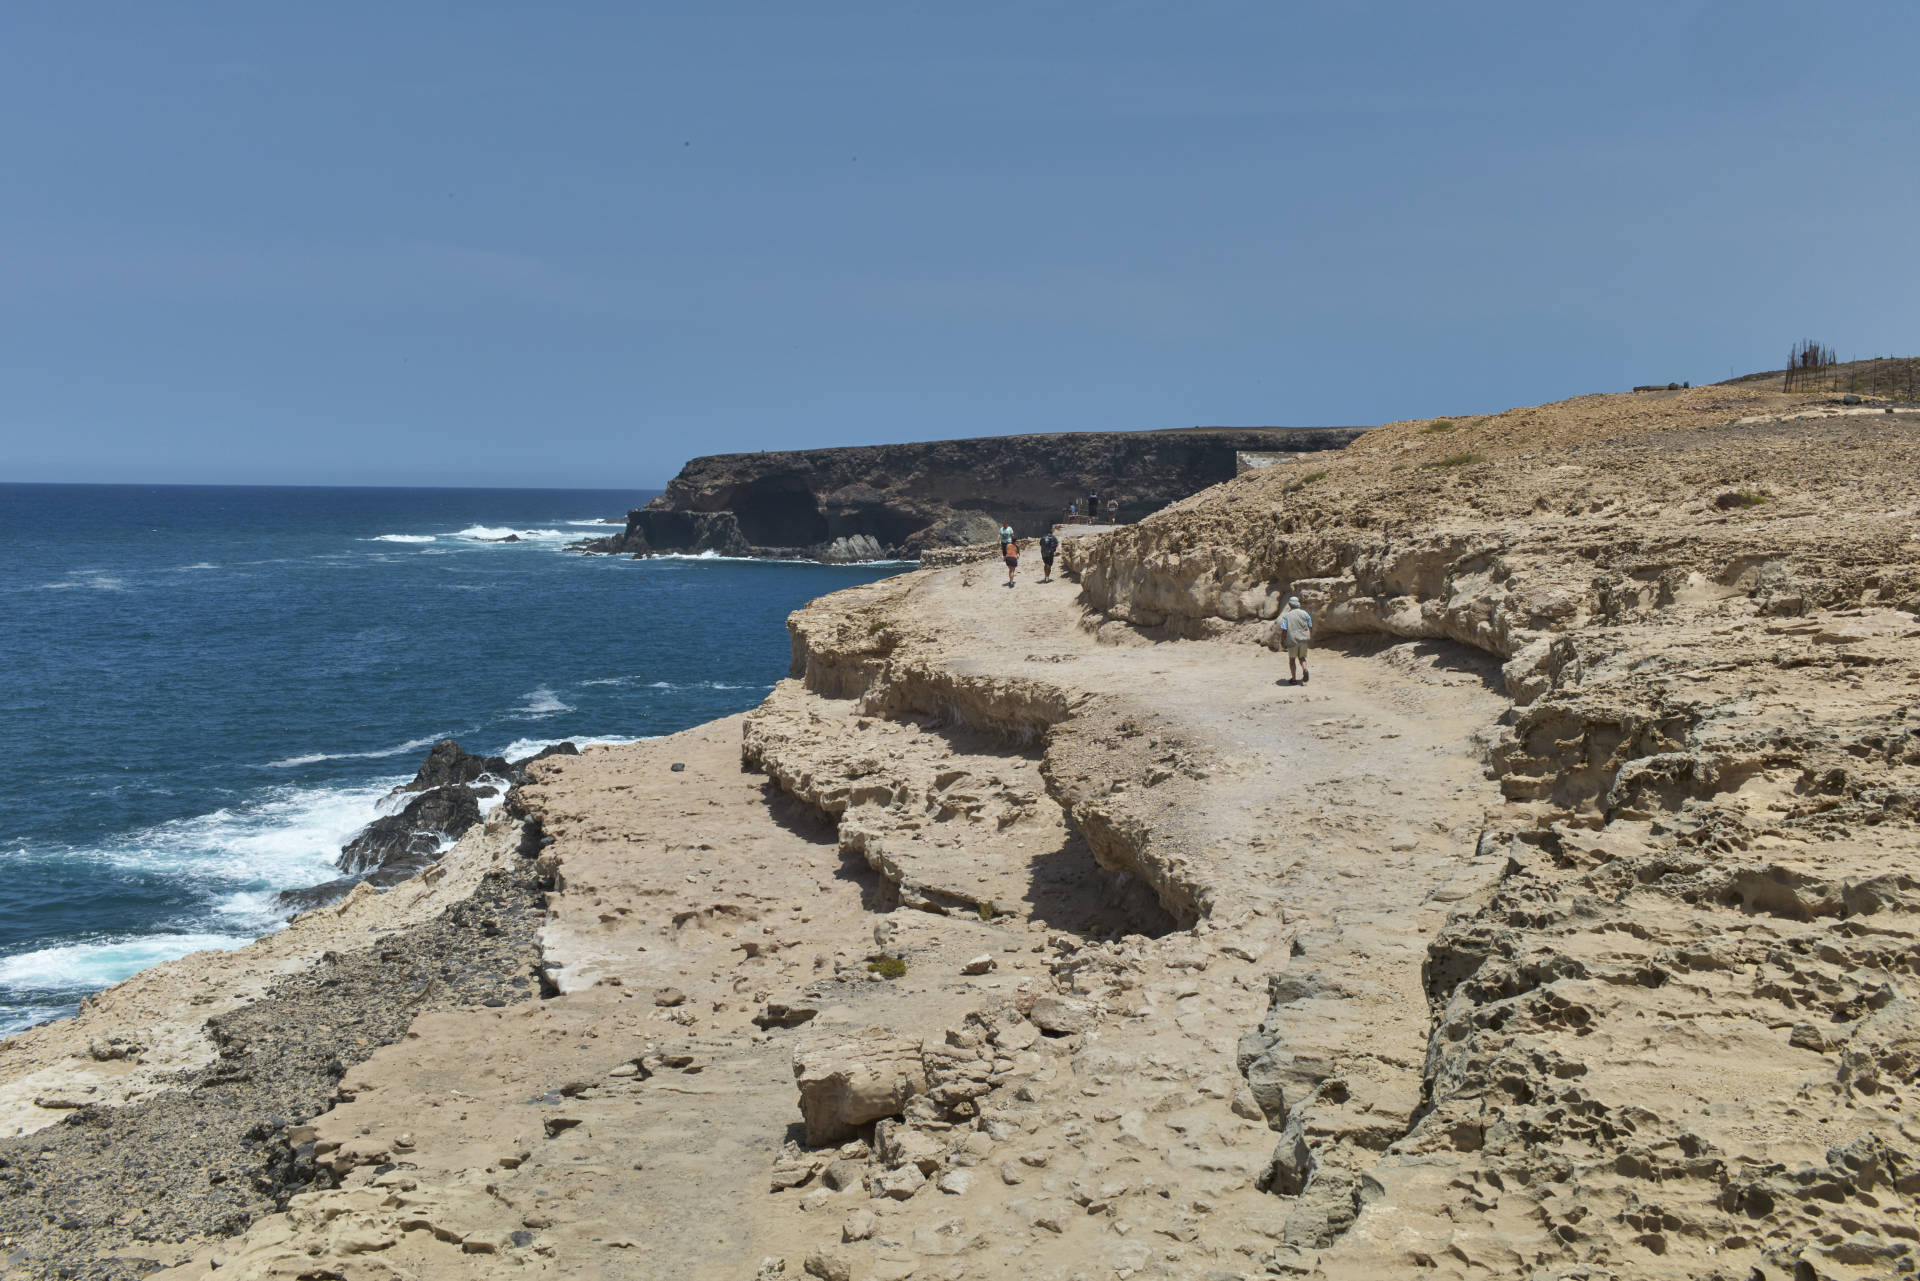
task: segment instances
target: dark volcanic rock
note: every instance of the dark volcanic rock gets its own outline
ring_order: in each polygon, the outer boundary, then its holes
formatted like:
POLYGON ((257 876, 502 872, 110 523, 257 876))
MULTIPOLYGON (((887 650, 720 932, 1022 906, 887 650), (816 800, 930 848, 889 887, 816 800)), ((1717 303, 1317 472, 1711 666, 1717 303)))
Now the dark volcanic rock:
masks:
POLYGON ((347 876, 313 886, 281 891, 276 895, 275 904, 280 911, 295 915, 337 902, 346 897, 362 878, 355 876, 347 876))
POLYGON ((443 740, 433 748, 413 780, 393 793, 419 792, 400 812, 376 819, 347 843, 335 864, 345 875, 323 884, 280 892, 275 901, 281 910, 298 914, 341 900, 362 880, 381 889, 405 881, 439 858, 443 840, 456 840, 483 818, 478 801, 499 795, 499 788, 484 778, 515 786, 524 780, 528 765, 555 755, 578 755, 578 747, 570 741, 553 744, 530 756, 511 762, 501 757, 482 757, 465 751, 454 740, 443 740))
POLYGON ((545 747, 533 755, 511 763, 507 777, 510 782, 517 784, 525 780, 527 768, 535 762, 555 756, 575 756, 579 754, 579 748, 571 741, 565 741, 545 747))
POLYGON ((423 792, 400 812, 376 820, 346 845, 336 866, 350 875, 364 874, 377 885, 391 885, 412 876, 436 858, 442 837, 456 839, 481 819, 479 804, 472 791, 463 786, 446 786, 423 792))
POLYGON ((413 780, 406 785, 404 790, 418 792, 451 785, 472 783, 485 774, 508 780, 512 766, 502 757, 483 757, 467 752, 455 740, 447 739, 440 742, 433 747, 413 780))
POLYGON ((642 509, 631 514, 625 531, 620 534, 579 544, 583 549, 603 553, 646 555, 656 552, 705 553, 727 556, 751 556, 757 551, 742 535, 738 521, 732 512, 655 511, 642 509), (645 518, 636 522, 631 517, 642 512, 645 518))
POLYGON ((657 500, 630 513, 624 533, 576 545, 584 550, 607 553, 715 552, 723 555, 788 556, 841 559, 877 548, 883 556, 917 556, 922 549, 990 541, 1002 520, 1023 537, 1034 537, 1062 518, 1068 503, 1094 489, 1119 502, 1120 517, 1130 522, 1237 474, 1240 453, 1306 452, 1345 448, 1361 428, 1197 428, 1186 430, 985 437, 941 442, 708 456, 691 460, 657 500))

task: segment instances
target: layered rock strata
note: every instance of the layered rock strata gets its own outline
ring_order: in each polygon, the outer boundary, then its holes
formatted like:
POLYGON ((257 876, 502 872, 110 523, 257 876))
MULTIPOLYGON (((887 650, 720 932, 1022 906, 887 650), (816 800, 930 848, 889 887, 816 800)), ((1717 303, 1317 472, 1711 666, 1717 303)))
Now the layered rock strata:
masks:
POLYGON ((689 462, 658 499, 630 513, 623 533, 581 544, 590 551, 627 554, 686 553, 850 561, 919 556, 926 549, 992 541, 1001 523, 1011 523, 1022 536, 1037 535, 1092 490, 1119 503, 1124 519, 1134 519, 1236 474, 1243 451, 1273 458, 1343 448, 1361 428, 1200 428, 1174 431, 1101 432, 976 438, 941 442, 705 456, 689 462))

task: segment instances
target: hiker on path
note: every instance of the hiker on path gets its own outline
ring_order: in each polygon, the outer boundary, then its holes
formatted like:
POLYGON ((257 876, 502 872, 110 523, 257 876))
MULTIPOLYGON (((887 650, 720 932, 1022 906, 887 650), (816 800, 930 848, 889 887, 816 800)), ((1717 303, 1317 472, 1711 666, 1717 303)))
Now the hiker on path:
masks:
POLYGON ((1089 490, 1086 509, 1086 523, 1092 524, 1098 522, 1100 510, 1098 490, 1089 490))
POLYGON ((1038 541, 1043 562, 1043 582, 1051 581, 1052 568, 1055 560, 1058 546, 1058 537, 1049 531, 1040 537, 1038 541))
POLYGON ((1118 516, 1118 506, 1117 499, 1110 498, 1107 503, 1107 523, 1116 525, 1119 523, 1118 516))
POLYGON ((1308 682, 1307 657, 1312 634, 1312 621, 1310 615, 1301 606, 1298 596, 1290 596, 1286 608, 1277 621, 1281 632, 1282 648, 1289 659, 1289 684, 1303 684, 1308 682))
POLYGON ((1069 504, 1067 511, 1067 523, 1071 524, 1077 522, 1078 514, 1078 502, 1075 500, 1069 504))
POLYGON ((1002 528, 1002 553, 1008 572, 1007 586, 1010 588, 1014 586, 1020 548, 1018 541, 1014 537, 1010 528, 1002 528))

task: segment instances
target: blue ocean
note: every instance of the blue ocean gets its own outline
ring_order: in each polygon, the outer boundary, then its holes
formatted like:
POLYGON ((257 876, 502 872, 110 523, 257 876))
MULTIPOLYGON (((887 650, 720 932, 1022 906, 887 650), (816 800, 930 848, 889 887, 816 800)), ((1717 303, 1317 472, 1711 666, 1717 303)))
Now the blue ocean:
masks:
POLYGON ((785 615, 817 595, 900 571, 900 565, 828 566, 699 558, 595 558, 567 550, 567 543, 616 531, 602 522, 653 496, 645 491, 602 491, 0 485, 0 792, 7 821, 0 838, 0 1034, 72 1010, 80 997, 149 965, 199 948, 236 946, 283 924, 271 905, 277 891, 331 880, 341 844, 376 815, 376 803, 444 736, 480 753, 519 756, 556 741, 621 741, 664 734, 755 705, 788 667, 785 615))

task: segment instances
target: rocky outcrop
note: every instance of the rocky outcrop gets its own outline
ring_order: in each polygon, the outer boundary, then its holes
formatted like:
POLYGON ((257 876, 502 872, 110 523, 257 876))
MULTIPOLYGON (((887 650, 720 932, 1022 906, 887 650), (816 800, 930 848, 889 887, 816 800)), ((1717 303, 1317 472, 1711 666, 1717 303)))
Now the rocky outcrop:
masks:
POLYGON ((1382 635, 1456 640, 1496 657, 1513 710, 1485 744, 1509 810, 1479 837, 1479 857, 1503 870, 1430 944, 1424 973, 1433 1015, 1420 1108, 1373 1140, 1343 1145, 1325 1121, 1329 1088, 1353 1096, 1352 1070, 1298 1055, 1301 1032, 1325 1018, 1323 986, 1275 980, 1266 1019, 1242 1042, 1241 1071, 1282 1135, 1263 1182, 1294 1201, 1280 1263, 1313 1275, 1378 1275, 1443 1265, 1506 1276, 1548 1266, 1624 1268, 1636 1275, 1860 1276, 1914 1268, 1913 1245, 1896 1220, 1913 1208, 1920 1154, 1910 1131, 1871 1120, 1905 1113, 1911 1084, 1850 1094, 1853 1063, 1903 1061, 1879 1032, 1903 998, 1904 968, 1888 957, 1920 936, 1910 878, 1920 766, 1901 690, 1920 678, 1907 638, 1920 611, 1920 557, 1885 517, 1913 510, 1914 430, 1896 416, 1811 415, 1799 404, 1702 388, 1642 410, 1600 397, 1458 424, 1447 420, 1381 429, 1309 487, 1261 475, 1141 526, 1068 550, 1092 606, 1122 626, 1155 635, 1263 638, 1281 599, 1300 594, 1322 641, 1382 635))
POLYGON ((455 740, 447 739, 435 744, 413 779, 403 786, 403 791, 420 792, 449 786, 472 784, 489 775, 499 780, 506 780, 514 767, 502 757, 484 757, 465 751, 455 740))
POLYGON ((991 542, 1001 522, 1010 522, 1023 537, 1037 535, 1093 490, 1118 503, 1121 518, 1132 521, 1236 474, 1240 453, 1268 455, 1341 449, 1361 433, 1361 428, 1197 428, 1173 431, 1103 432, 977 438, 942 442, 709 456, 691 460, 657 500, 630 513, 623 533, 581 544, 588 551, 641 555, 667 553, 813 558, 830 561, 916 557, 925 549, 991 542))
POLYGON ((335 865, 344 875, 318 885, 280 892, 275 902, 281 910, 297 914, 340 901, 362 882, 382 890, 419 874, 484 817, 483 802, 501 796, 502 790, 524 782, 530 765, 556 755, 578 755, 578 749, 571 741, 554 744, 512 763, 500 756, 484 757, 466 751, 454 740, 442 740, 431 749, 414 778, 391 793, 389 804, 408 796, 402 809, 378 817, 348 841, 335 865))
POLYGON ((377 819, 347 843, 337 864, 343 872, 364 877, 376 885, 396 883, 420 871, 445 844, 457 839, 482 818, 478 800, 469 788, 460 785, 432 788, 420 794, 398 813, 377 819))
POLYGON ((885 1117, 900 1115, 911 1099, 926 1092, 928 1082, 920 1045, 881 1028, 870 1028, 856 1035, 816 1038, 794 1050, 793 1065, 809 1147, 836 1144, 855 1136, 859 1127, 885 1117))
MULTIPOLYGON (((1445 661, 1503 693, 1511 709, 1480 738, 1503 797, 1422 887, 1417 833, 1390 840, 1416 867, 1371 881, 1363 857, 1338 856, 1347 902, 1320 908, 1299 875, 1248 852, 1179 818, 1245 794, 1187 782, 1251 772, 1228 752, 1170 745, 1169 725, 1144 708, 1178 706, 1190 725, 1203 704, 1163 679, 1131 701, 1093 693, 1094 656, 1061 650, 1026 599, 986 610, 1023 616, 1020 659, 998 644, 948 645, 966 630, 930 586, 880 583, 793 618, 796 675, 826 699, 851 699, 851 721, 802 729, 776 694, 749 725, 747 753, 786 788, 837 814, 873 867, 906 885, 925 856, 976 884, 978 837, 920 853, 941 798, 918 787, 911 743, 880 724, 975 724, 1015 745, 1043 742, 1045 784, 1104 865, 1151 886, 1167 912, 1231 958, 1262 953, 1262 898, 1284 885, 1292 961, 1267 961, 1266 1012, 1237 1044, 1238 1092, 1275 1135, 1251 1182, 1280 1206, 1266 1271, 1311 1276, 1451 1275, 1862 1276, 1910 1272, 1919 1151, 1905 1125, 1915 1054, 1904 957, 1920 934, 1911 876, 1920 762, 1901 691, 1920 680, 1910 642, 1920 605, 1920 556, 1884 516, 1914 511, 1915 440, 1908 423, 1773 416, 1773 401, 1705 390, 1640 411, 1615 398, 1386 429, 1315 477, 1251 476, 1124 531, 1067 545, 1097 635, 1123 650, 1149 636, 1266 642, 1280 601, 1297 592, 1315 614, 1319 642, 1364 658, 1390 641, 1464 647, 1445 661), (1888 461, 1869 476, 1852 464, 1858 454, 1888 461)), ((1129 946, 1122 964, 1080 947, 1028 1015, 1048 1035, 1117 1044, 1130 989, 1164 965, 1195 965, 1163 941, 1129 946)), ((917 1201, 967 1155, 938 1142, 950 1120, 906 1113, 938 1143, 894 1137, 866 1183, 876 1197, 917 1201)), ((1103 1113, 1119 1146, 1174 1151, 1118 1092, 1103 1113)), ((1127 1180, 1088 1143, 1081 1189, 1097 1204, 1102 1177, 1126 1205, 1127 1180)), ((1418 773, 1410 763, 1376 785, 1396 796, 1418 773)), ((990 1089, 977 1115, 999 1119, 1014 1103, 990 1089)), ((1162 679, 1180 663, 1158 644, 1147 662, 1162 679)), ((1319 720, 1324 755, 1350 719, 1319 720)), ((1296 777, 1293 804, 1326 803, 1296 777)), ((1070 1222, 1039 1214, 1043 1237, 1070 1222)))

